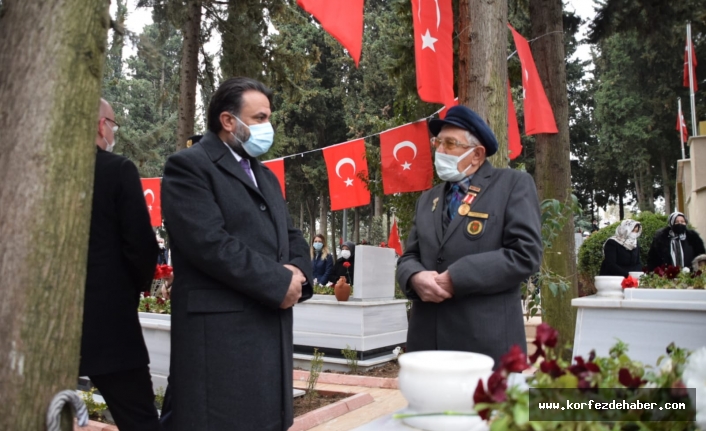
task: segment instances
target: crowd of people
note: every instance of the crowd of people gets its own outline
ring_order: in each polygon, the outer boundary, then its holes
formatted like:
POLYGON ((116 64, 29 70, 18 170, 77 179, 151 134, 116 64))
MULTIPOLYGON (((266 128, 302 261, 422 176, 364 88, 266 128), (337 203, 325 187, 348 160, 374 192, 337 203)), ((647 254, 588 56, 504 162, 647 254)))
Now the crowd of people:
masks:
MULTIPOLYGON (((226 79, 213 94, 207 109, 207 132, 193 145, 168 157, 162 181, 162 209, 169 242, 169 253, 162 238, 155 239, 135 164, 112 152, 118 127, 110 103, 101 101, 96 142, 97 152, 80 373, 89 377, 104 398, 120 430, 232 430, 285 431, 293 424, 293 306, 312 297, 314 284, 331 284, 344 277, 347 283, 354 284, 355 243, 345 241, 335 262, 324 235, 317 235, 308 243, 292 222, 276 176, 257 159, 271 147, 275 133, 270 122, 273 92, 261 83, 249 78, 226 79), (137 315, 138 295, 150 285, 156 263, 171 263, 174 269, 171 296, 171 369, 161 419, 155 410, 148 356, 137 315)), ((538 271, 542 260, 541 215, 534 178, 519 170, 494 168, 487 159, 499 149, 496 137, 481 116, 465 106, 454 106, 441 118, 429 123, 436 172, 442 182, 420 196, 404 253, 397 262, 397 282, 412 303, 406 350, 458 350, 489 354, 499 366, 501 356, 515 344, 526 352, 520 284, 538 271)), ((656 238, 650 264, 666 261, 687 264, 704 250, 699 236, 685 228, 685 216, 672 216, 668 228, 656 238)), ((638 267, 640 225, 626 221, 606 244, 607 272, 622 272, 638 267)))

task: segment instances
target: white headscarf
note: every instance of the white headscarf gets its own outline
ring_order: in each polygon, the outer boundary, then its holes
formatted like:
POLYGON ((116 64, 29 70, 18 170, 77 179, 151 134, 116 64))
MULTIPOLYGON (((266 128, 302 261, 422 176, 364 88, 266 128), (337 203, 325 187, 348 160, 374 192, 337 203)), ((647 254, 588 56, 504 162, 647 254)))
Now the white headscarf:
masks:
POLYGON ((627 219, 622 221, 620 225, 616 229, 616 234, 608 239, 608 241, 612 239, 617 242, 628 250, 633 250, 637 245, 637 240, 642 232, 641 224, 635 220, 627 219), (638 233, 633 233, 635 226, 639 227, 638 233))

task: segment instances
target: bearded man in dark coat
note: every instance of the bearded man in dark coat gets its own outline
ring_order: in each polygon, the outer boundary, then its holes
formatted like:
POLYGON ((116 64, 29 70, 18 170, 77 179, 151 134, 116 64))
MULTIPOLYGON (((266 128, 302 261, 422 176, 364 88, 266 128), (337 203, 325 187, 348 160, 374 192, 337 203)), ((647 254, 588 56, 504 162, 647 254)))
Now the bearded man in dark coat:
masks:
POLYGON ((218 88, 208 107, 208 131, 196 144, 171 156, 165 166, 162 188, 162 206, 170 241, 175 278, 172 289, 172 340, 170 389, 172 393, 172 425, 176 431, 205 430, 215 431, 234 430, 285 431, 293 424, 293 345, 292 306, 312 296, 309 248, 300 231, 294 228, 276 176, 256 159, 271 147, 274 132, 270 123, 272 92, 259 82, 246 78, 230 78, 218 88))

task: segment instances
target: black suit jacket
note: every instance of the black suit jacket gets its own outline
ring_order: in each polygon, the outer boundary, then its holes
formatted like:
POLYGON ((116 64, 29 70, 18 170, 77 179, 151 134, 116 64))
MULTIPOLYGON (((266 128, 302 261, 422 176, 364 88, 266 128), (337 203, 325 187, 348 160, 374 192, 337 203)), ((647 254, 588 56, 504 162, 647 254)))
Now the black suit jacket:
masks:
POLYGON ((131 161, 124 157, 97 148, 90 233, 81 348, 80 375, 98 375, 137 368, 149 364, 149 359, 138 318, 139 294, 150 287, 156 265, 158 246, 150 223, 150 219, 137 169, 131 161))
MULTIPOLYGON (((289 286, 293 274, 283 266, 290 263, 303 271, 310 285, 312 281, 309 248, 300 231, 293 227, 277 178, 270 170, 255 160, 250 161, 257 183, 257 187, 216 134, 208 132, 198 143, 171 156, 165 166, 162 191, 162 206, 169 235, 175 279, 172 287, 171 377, 175 430, 239 430, 286 431, 293 422, 292 407, 293 334, 291 309, 279 309, 289 286)), ((310 298, 313 293, 310 286, 304 289, 302 300, 310 298)))

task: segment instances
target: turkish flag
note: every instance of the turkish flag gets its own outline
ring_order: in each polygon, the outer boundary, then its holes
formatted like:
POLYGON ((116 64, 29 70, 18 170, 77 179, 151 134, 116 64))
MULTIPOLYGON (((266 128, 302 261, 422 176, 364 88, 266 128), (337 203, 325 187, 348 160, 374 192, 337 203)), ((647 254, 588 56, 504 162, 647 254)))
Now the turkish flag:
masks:
POLYGON ((682 141, 684 142, 688 141, 688 130, 683 116, 683 112, 679 109, 677 121, 676 130, 681 132, 682 136, 682 141))
POLYGON ((381 162, 382 178, 384 194, 388 194, 419 191, 426 190, 432 187, 433 171, 433 165, 426 119, 383 132, 380 137, 381 145, 381 162))
POLYGON ((440 119, 444 119, 447 114, 449 109, 454 106, 458 105, 458 97, 456 97, 453 102, 449 105, 445 105, 439 112, 439 117, 440 119))
POLYGON ((688 57, 689 47, 691 47, 692 59, 692 77, 694 89, 695 93, 698 90, 697 85, 696 73, 697 61, 693 45, 687 36, 684 54, 684 61, 683 72, 684 70, 683 79, 683 87, 689 87, 689 70, 688 57))
POLYGON ((522 69, 522 79, 524 98, 524 108, 525 130, 525 135, 531 135, 543 133, 558 133, 553 112, 546 95, 531 52, 529 44, 510 24, 508 24, 513 36, 521 63, 522 69))
POLYGON ((144 195, 149 212, 152 226, 154 227, 158 227, 162 225, 161 205, 161 178, 144 178, 141 179, 144 195))
POLYGON ((261 162, 274 173, 278 180, 280 184, 283 196, 286 200, 285 180, 284 158, 279 159, 270 160, 261 162))
POLYGON ((347 0, 343 1, 321 0, 297 0, 297 4, 303 9, 314 16, 328 33, 341 43, 355 61, 356 67, 358 66, 362 50, 363 36, 363 22, 364 0, 347 0))
POLYGON ((403 253, 401 244, 397 224, 395 219, 393 223, 388 240, 388 244, 387 244, 389 248, 393 248, 396 252, 398 256, 402 256, 403 253))
POLYGON ((515 110, 510 83, 508 80, 508 147, 510 160, 513 160, 521 154, 523 147, 521 142, 520 133, 515 110))
POLYGON ((366 185, 358 176, 368 177, 368 170, 365 152, 365 145, 363 138, 322 149, 327 168, 332 211, 370 204, 370 193, 366 185))
POLYGON ((452 0, 412 0, 412 8, 414 31, 416 70, 417 88, 420 97, 423 101, 453 106, 454 95, 453 88, 454 79, 453 68, 453 46, 452 41, 453 23, 452 0))

